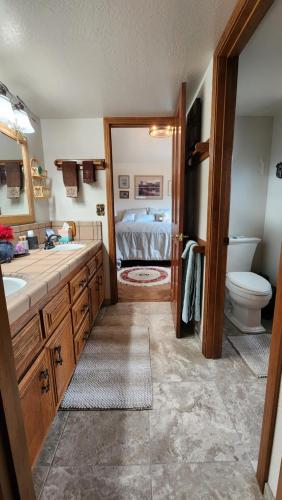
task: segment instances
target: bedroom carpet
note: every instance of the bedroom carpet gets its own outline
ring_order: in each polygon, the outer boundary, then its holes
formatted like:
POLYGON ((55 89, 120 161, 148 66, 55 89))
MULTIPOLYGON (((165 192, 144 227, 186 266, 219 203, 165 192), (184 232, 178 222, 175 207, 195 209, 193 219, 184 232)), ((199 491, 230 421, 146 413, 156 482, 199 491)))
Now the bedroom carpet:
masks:
MULTIPOLYGON (((131 282, 122 283, 118 278, 118 296, 120 302, 144 302, 148 301, 155 302, 163 302, 170 301, 171 299, 170 281, 165 283, 161 281, 153 286, 145 286, 141 283, 137 286, 130 283, 131 282)), ((167 268, 160 268, 164 270, 169 273, 170 278, 170 268, 166 267, 167 268)), ((135 266, 137 267, 146 270, 146 266, 135 266)), ((123 271, 128 268, 124 268, 120 270, 123 271)), ((159 266, 151 266, 156 268, 159 266)), ((127 269, 133 269, 132 267, 127 269)))
POLYGON ((61 404, 61 409, 86 409, 90 410, 99 409, 128 409, 140 410, 152 408, 152 386, 148 327, 142 326, 127 325, 122 327, 109 325, 106 329, 98 326, 94 328, 82 354, 64 398, 61 404))

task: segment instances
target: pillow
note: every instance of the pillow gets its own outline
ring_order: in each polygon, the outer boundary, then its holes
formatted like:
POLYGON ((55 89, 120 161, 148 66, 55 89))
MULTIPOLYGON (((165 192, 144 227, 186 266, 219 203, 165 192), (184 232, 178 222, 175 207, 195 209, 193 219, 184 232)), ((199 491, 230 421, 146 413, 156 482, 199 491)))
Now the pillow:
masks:
POLYGON ((128 209, 124 211, 124 215, 131 214, 147 214, 148 212, 147 213, 147 208, 136 208, 134 209, 128 209))
POLYGON ((126 213, 123 215, 122 222, 134 222, 135 220, 136 214, 134 213, 126 213))
POLYGON ((171 211, 171 209, 167 208, 149 208, 148 211, 149 214, 158 215, 163 215, 167 213, 170 213, 171 211))
POLYGON ((136 214, 135 218, 135 222, 154 222, 155 218, 156 217, 152 214, 136 214))

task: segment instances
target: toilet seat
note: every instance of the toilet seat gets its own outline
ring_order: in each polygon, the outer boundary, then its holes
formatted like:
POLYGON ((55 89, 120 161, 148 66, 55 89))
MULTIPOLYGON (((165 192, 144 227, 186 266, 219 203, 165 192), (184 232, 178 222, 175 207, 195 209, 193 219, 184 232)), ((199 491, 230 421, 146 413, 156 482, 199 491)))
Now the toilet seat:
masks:
POLYGON ((271 286, 269 282, 264 278, 254 273, 250 272, 227 272, 227 280, 230 284, 233 289, 237 289, 237 292, 241 291, 253 295, 265 296, 271 294, 271 286))

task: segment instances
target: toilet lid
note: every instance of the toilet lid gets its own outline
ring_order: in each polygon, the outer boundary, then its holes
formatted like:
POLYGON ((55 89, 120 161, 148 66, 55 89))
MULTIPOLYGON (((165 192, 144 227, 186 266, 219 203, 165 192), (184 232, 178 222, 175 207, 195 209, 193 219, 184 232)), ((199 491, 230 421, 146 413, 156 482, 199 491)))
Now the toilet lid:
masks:
POLYGON ((253 293, 259 295, 265 295, 271 292, 271 286, 269 282, 264 278, 254 273, 250 272, 229 272, 228 277, 231 283, 245 290, 253 293))

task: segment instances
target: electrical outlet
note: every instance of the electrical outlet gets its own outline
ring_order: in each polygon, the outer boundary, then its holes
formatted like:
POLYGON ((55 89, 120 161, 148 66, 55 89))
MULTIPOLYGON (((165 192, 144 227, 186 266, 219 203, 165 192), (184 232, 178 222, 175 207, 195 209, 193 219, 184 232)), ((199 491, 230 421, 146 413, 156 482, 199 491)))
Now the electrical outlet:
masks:
POLYGON ((104 216, 105 214, 105 205, 103 204, 97 204, 96 207, 96 214, 99 216, 104 216))

